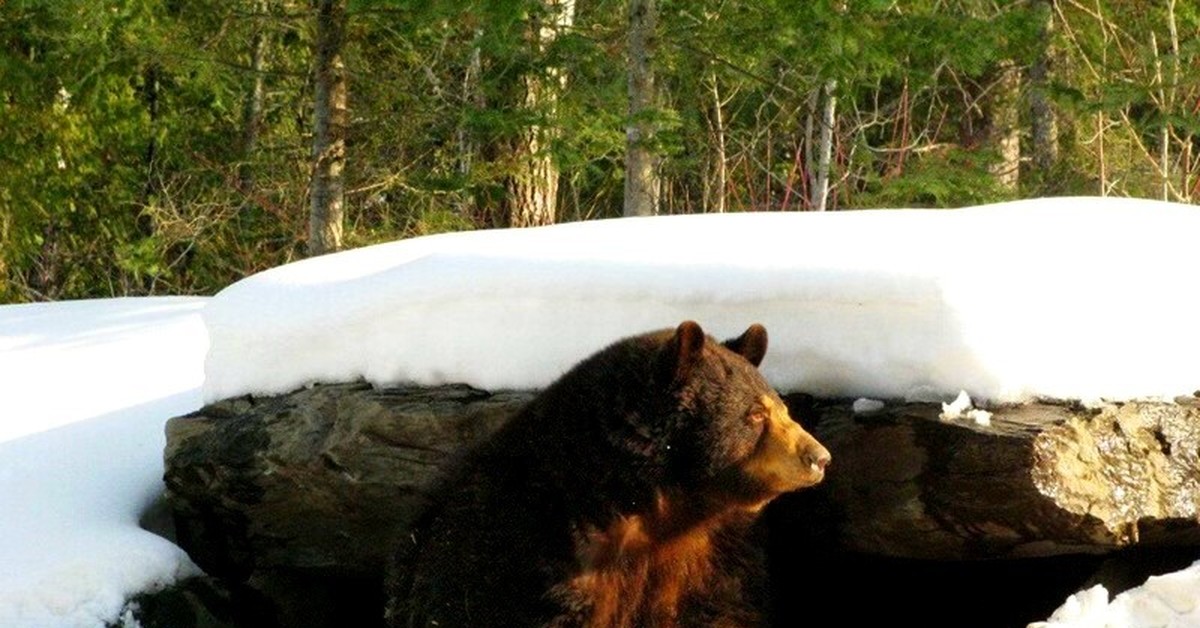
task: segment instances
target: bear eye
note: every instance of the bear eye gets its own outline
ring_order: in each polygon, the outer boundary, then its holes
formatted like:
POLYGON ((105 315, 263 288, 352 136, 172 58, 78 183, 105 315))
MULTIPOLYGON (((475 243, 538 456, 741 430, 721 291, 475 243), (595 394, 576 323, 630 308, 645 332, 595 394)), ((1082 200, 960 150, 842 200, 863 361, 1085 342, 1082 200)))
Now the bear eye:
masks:
POLYGON ((765 422, 768 417, 768 412, 764 409, 760 409, 751 412, 747 417, 747 421, 752 424, 760 424, 765 422))

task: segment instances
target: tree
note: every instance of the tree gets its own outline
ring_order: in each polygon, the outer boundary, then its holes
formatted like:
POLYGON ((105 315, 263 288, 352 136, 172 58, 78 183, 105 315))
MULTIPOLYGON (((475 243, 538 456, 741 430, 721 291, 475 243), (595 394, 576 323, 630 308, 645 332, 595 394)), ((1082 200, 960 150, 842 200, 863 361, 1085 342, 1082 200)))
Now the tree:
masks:
POLYGON ((475 0, 440 4, 409 0, 131 0, 114 5, 76 0, 21 0, 5 4, 0 37, 0 301, 166 293, 211 293, 246 274, 302 257, 310 240, 315 252, 443 231, 653 213, 907 206, 948 207, 1047 193, 1141 196, 1191 202, 1200 196, 1200 105, 1200 12, 1194 3, 932 0, 895 3, 864 0, 475 0), (347 116, 346 74, 370 77, 354 83, 354 117, 347 116))
POLYGON ((265 68, 267 45, 265 22, 269 8, 267 0, 254 0, 253 30, 250 45, 250 78, 243 109, 242 128, 242 148, 244 160, 239 169, 239 186, 245 194, 254 188, 254 173, 251 163, 258 146, 263 124, 263 115, 265 92, 265 68))
POLYGON ((829 180, 834 132, 836 104, 836 80, 830 79, 825 83, 821 92, 821 109, 819 142, 815 162, 809 162, 814 166, 813 170, 815 174, 811 190, 812 195, 810 203, 813 210, 818 211, 826 211, 829 191, 829 180))
POLYGON ((657 43, 656 27, 657 17, 656 0, 629 0, 628 54, 628 106, 629 118, 626 129, 624 216, 648 216, 658 213, 659 193, 653 144, 655 138, 654 110, 655 96, 655 78, 652 64, 657 43))
POLYGON ((1021 82, 1019 69, 1012 60, 1004 59, 997 65, 993 79, 986 87, 983 106, 985 119, 985 148, 994 153, 995 157, 989 168, 999 188, 1015 193, 1018 189, 1021 153, 1020 148, 1020 138, 1021 130, 1019 112, 1021 82))
POLYGON ((1056 166, 1058 159, 1058 121, 1048 93, 1053 79, 1054 58, 1057 53, 1053 42, 1054 28, 1054 17, 1053 0, 1038 0, 1033 4, 1042 26, 1038 34, 1039 52, 1029 72, 1030 89, 1029 94, 1032 159, 1033 165, 1039 173, 1048 173, 1056 166))
MULTIPOLYGON (((559 171, 550 150, 550 145, 557 133, 556 116, 559 93, 565 85, 565 78, 558 67, 550 66, 540 72, 528 71, 519 79, 524 92, 521 107, 538 120, 521 129, 512 144, 514 171, 507 182, 508 200, 508 221, 510 226, 519 227, 552 224, 556 219, 559 171)), ((574 24, 575 0, 545 0, 543 5, 534 9, 529 16, 526 35, 530 48, 535 54, 544 55, 561 32, 574 24)))
POLYGON ((728 170, 727 129, 723 109, 727 103, 720 92, 720 82, 715 71, 708 76, 712 99, 709 125, 712 136, 713 147, 711 160, 712 164, 711 168, 713 179, 711 187, 705 187, 706 192, 703 206, 705 210, 720 213, 726 212, 728 205, 728 193, 729 177, 728 170))
POLYGON ((314 53, 313 169, 310 197, 310 212, 308 246, 308 255, 315 256, 339 250, 342 246, 345 193, 344 172, 346 156, 347 110, 347 90, 346 69, 343 59, 346 19, 346 0, 317 0, 316 25, 316 41, 314 53))

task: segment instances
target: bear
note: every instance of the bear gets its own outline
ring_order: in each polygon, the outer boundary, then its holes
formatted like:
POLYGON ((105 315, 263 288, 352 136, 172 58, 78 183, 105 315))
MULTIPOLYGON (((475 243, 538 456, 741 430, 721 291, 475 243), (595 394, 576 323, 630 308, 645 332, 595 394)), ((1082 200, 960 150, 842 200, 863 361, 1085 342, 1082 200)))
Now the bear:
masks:
POLYGON ((831 458, 829 451, 789 416, 786 406, 757 369, 767 350, 767 331, 753 324, 740 336, 722 343, 707 335, 698 323, 688 320, 675 327, 620 340, 579 363, 538 395, 463 460, 424 517, 401 542, 388 576, 388 626, 506 626, 589 627, 754 626, 763 623, 766 567, 750 536, 758 513, 777 495, 820 483, 831 458))

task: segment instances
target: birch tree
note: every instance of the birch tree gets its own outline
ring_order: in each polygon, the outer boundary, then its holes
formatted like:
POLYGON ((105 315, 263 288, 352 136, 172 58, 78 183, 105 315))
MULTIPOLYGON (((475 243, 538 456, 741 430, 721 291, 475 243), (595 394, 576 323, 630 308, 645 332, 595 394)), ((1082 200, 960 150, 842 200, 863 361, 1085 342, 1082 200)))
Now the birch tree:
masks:
POLYGON ((626 128, 625 182, 624 191, 624 216, 648 216, 658 213, 659 185, 656 172, 656 159, 653 149, 655 128, 653 118, 655 99, 655 79, 652 64, 657 41, 656 34, 657 8, 654 0, 629 0, 628 49, 628 88, 629 118, 626 128))
POLYGON ((815 158, 816 162, 812 168, 814 174, 810 202, 811 208, 815 211, 823 211, 827 210, 829 191, 829 180, 831 164, 837 101, 836 93, 837 81, 832 79, 825 82, 821 92, 821 114, 819 124, 819 139, 815 158))
POLYGON ((346 0, 317 0, 316 25, 316 43, 314 53, 314 78, 315 92, 309 227, 307 247, 310 257, 336 251, 342 247, 344 200, 344 170, 346 153, 347 111, 347 83, 343 52, 346 16, 346 0))
POLYGON ((265 92, 265 65, 267 41, 264 25, 268 9, 267 0, 255 0, 253 7, 255 13, 253 31, 250 46, 250 79, 243 108, 242 127, 242 142, 243 162, 240 166, 238 175, 239 187, 243 193, 249 192, 254 186, 254 172, 250 163, 258 146, 259 138, 263 124, 263 112, 265 92))
MULTIPOLYGON (((510 226, 519 227, 553 224, 556 219, 559 172, 551 153, 550 145, 559 131, 554 123, 559 93, 564 87, 565 78, 558 67, 547 67, 543 73, 529 72, 521 77, 523 92, 521 107, 541 120, 522 129, 513 144, 514 171, 507 184, 510 226)), ((530 15, 526 35, 534 54, 542 55, 560 34, 573 24, 575 0, 545 0, 545 4, 530 15)))

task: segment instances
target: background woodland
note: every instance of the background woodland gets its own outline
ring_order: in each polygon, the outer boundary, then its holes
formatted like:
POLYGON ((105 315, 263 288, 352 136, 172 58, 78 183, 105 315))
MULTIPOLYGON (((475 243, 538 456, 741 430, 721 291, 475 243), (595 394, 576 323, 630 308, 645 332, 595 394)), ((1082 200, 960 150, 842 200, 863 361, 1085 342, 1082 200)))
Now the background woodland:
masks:
POLYGON ((147 294, 210 294, 247 274, 309 255, 406 237, 452 230, 532 225, 630 215, 741 211, 799 211, 881 207, 948 207, 1019 198, 1076 194, 1135 196, 1195 204, 1200 193, 1200 5, 1174 0, 466 0, 435 2, 381 0, 0 0, 0 303, 147 294))

